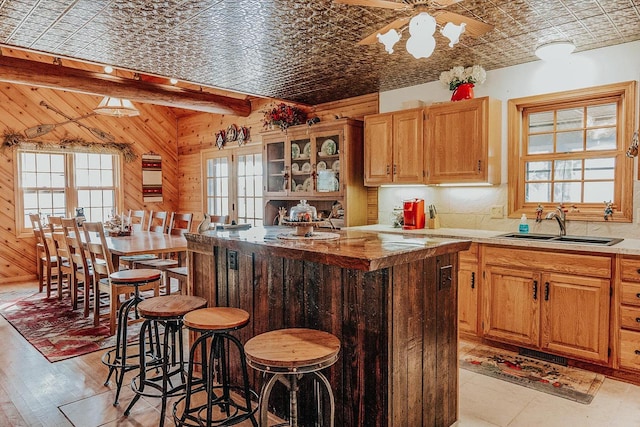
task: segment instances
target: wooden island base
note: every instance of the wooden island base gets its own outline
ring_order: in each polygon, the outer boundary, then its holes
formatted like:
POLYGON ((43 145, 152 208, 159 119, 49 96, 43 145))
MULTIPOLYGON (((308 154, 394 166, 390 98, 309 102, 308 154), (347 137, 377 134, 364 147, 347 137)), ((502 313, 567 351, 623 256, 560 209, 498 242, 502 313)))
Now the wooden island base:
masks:
MULTIPOLYGON (((287 241, 274 238, 282 228, 259 228, 246 231, 188 234, 189 293, 207 298, 210 306, 240 307, 251 314, 250 324, 237 332, 243 343, 255 335, 279 328, 300 327, 323 330, 337 335, 342 345, 339 361, 325 372, 336 396, 336 426, 449 426, 457 420, 458 400, 457 315, 457 275, 458 251, 467 249, 471 242, 449 239, 419 238, 415 236, 342 230, 339 239, 326 241, 287 241)), ((313 425, 315 412, 312 395, 307 394, 302 403, 300 425, 313 425)), ((273 391, 280 399, 275 401, 273 410, 279 415, 287 415, 286 393, 273 391)), ((259 391, 263 380, 259 373, 253 371, 251 381, 254 389, 259 391)), ((301 395, 313 390, 303 389, 301 395)))

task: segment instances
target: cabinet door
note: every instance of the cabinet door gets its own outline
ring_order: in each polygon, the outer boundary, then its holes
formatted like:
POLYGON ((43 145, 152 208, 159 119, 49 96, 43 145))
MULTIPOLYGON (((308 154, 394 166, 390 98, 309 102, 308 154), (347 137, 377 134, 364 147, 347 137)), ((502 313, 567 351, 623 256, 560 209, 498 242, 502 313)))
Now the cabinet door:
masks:
POLYGON ((393 116, 390 114, 380 114, 382 115, 368 116, 364 118, 364 126, 365 180, 365 185, 369 185, 373 186, 392 182, 393 150, 393 116))
POLYGON ((594 361, 608 362, 610 280, 606 279, 551 273, 546 273, 542 275, 543 285, 541 294, 542 300, 542 349, 552 352, 594 361))
POLYGON ((461 258, 458 276, 458 324, 460 332, 465 332, 476 335, 478 331, 478 309, 477 264, 465 262, 461 258))
POLYGON ((531 271, 489 266, 486 271, 486 278, 483 282, 484 292, 484 304, 483 329, 484 337, 517 344, 537 347, 539 343, 539 322, 540 274, 531 271))
POLYGON ((266 142, 264 144, 264 162, 265 166, 264 171, 264 193, 268 195, 286 195, 289 189, 290 179, 289 163, 285 158, 285 142, 283 137, 283 139, 266 142))
POLYGON ((343 131, 324 132, 313 136, 315 150, 314 154, 316 157, 313 166, 315 173, 315 191, 317 195, 340 197, 343 193, 344 175, 341 171, 347 166, 343 164, 346 157, 346 150, 342 150, 343 144, 343 131))
POLYGON ((314 169, 315 149, 312 145, 311 139, 307 134, 299 135, 301 134, 290 133, 289 138, 290 168, 291 179, 290 188, 290 194, 301 198, 308 197, 312 194, 315 188, 314 177, 315 173, 314 169))
POLYGON ((424 171, 423 154, 423 118, 424 112, 421 110, 411 110, 393 114, 393 182, 415 184, 424 182, 423 169, 424 171))

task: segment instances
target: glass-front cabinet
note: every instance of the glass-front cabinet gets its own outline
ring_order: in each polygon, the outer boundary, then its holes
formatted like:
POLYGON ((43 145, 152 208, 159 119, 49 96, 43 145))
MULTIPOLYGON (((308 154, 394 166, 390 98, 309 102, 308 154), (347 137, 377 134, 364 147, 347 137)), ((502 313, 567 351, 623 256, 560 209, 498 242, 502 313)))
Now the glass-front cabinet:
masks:
POLYGON ((281 131, 271 131, 263 134, 263 144, 265 156, 265 183, 264 194, 266 202, 265 225, 272 225, 267 211, 271 211, 274 220, 280 206, 288 209, 302 199, 308 200, 320 206, 325 215, 347 212, 345 205, 357 195, 360 204, 365 199, 364 206, 358 206, 353 202, 353 209, 361 209, 363 213, 358 213, 358 221, 354 220, 347 225, 358 225, 366 223, 362 218, 366 218, 366 190, 363 185, 363 171, 362 122, 348 119, 341 119, 330 122, 316 124, 312 126, 302 125, 289 128, 286 133, 281 131), (352 194, 346 194, 347 187, 352 194))

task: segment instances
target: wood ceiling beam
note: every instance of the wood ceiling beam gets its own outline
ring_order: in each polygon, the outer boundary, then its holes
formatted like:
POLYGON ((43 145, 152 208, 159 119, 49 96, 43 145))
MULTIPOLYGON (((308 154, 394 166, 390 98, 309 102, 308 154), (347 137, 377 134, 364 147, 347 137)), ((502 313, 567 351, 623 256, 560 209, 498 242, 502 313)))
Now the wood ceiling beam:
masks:
POLYGON ((251 112, 251 104, 249 100, 230 97, 163 84, 145 81, 128 79, 112 75, 70 68, 58 65, 32 61, 4 56, 0 56, 0 81, 16 84, 21 84, 93 95, 105 96, 106 95, 128 99, 132 101, 218 114, 229 114, 243 117, 247 117, 251 112))

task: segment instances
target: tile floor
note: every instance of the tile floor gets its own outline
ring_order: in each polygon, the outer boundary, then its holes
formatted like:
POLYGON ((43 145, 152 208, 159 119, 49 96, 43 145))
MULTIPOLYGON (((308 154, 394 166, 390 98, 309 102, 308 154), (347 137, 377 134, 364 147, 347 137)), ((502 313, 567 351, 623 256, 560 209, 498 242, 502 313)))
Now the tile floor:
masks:
POLYGON ((459 420, 455 427, 622 427, 640 427, 640 387, 606 378, 589 406, 493 378, 461 369, 459 377, 460 394, 459 403, 459 420))

